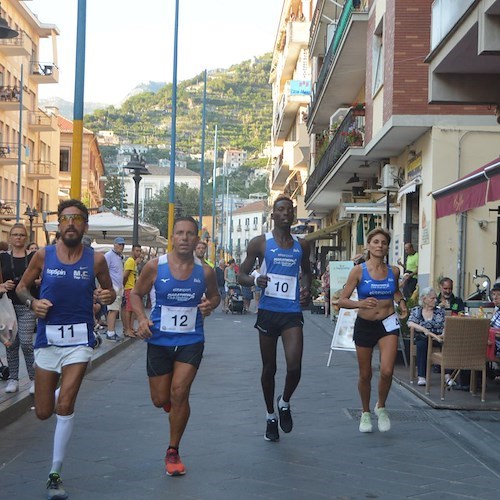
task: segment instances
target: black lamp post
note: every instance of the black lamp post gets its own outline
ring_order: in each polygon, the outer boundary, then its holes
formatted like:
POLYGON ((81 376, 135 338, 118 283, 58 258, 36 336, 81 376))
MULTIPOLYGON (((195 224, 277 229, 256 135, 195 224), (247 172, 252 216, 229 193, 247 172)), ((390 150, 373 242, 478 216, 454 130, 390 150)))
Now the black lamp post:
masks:
POLYGON ((23 214, 29 218, 29 236, 30 242, 33 241, 33 220, 39 216, 39 212, 35 208, 31 208, 28 204, 25 213, 23 214))
POLYGON ((139 184, 142 178, 141 175, 151 175, 145 165, 145 160, 137 154, 135 149, 128 164, 123 167, 133 172, 133 177, 135 184, 134 216, 133 223, 133 245, 139 245, 139 225, 138 221, 139 201, 139 184))

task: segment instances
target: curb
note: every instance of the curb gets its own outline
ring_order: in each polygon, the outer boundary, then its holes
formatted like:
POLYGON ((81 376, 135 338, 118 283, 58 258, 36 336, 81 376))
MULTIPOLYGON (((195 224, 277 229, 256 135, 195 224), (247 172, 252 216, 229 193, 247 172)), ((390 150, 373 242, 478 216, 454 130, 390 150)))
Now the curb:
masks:
MULTIPOLYGON (((14 397, 0 403, 0 429, 2 429, 15 421, 22 415, 30 411, 34 404, 34 397, 29 392, 29 388, 30 384, 25 384, 23 389, 14 397)), ((100 354, 90 362, 87 368, 86 374, 101 366, 105 362, 131 345, 133 339, 129 338, 125 338, 124 340, 108 349, 98 348, 103 350, 100 354)))

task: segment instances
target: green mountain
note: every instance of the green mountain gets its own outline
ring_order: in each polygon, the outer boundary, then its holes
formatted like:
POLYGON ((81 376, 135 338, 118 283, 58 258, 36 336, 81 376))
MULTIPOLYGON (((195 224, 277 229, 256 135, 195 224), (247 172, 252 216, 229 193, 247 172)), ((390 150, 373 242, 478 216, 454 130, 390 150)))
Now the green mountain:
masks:
MULTIPOLYGON (((256 158, 269 139, 272 117, 272 105, 271 88, 268 82, 271 63, 271 54, 269 53, 256 60, 248 60, 224 69, 210 71, 207 76, 206 135, 206 149, 213 149, 213 134, 216 123, 218 128, 218 149, 234 148, 247 150, 250 158, 256 158)), ((102 130, 112 130, 121 137, 131 142, 153 146, 166 145, 168 150, 171 140, 172 84, 167 84, 155 92, 148 91, 136 94, 126 99, 119 108, 111 106, 95 111, 84 119, 85 126, 95 132, 102 130)), ((177 120, 176 149, 178 153, 201 153, 201 133, 203 98, 203 72, 192 79, 179 82, 177 86, 177 120)), ((260 162, 249 161, 255 165, 260 162)))

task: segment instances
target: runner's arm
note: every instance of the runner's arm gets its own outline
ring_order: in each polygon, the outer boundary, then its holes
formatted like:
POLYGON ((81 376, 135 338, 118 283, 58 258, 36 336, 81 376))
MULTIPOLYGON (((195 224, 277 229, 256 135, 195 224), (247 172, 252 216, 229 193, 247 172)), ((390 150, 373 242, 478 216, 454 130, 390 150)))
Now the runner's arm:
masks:
POLYGON ((203 268, 205 278, 206 288, 205 295, 198 307, 204 317, 208 316, 211 312, 217 308, 220 303, 221 299, 218 289, 215 271, 207 265, 204 265, 203 268))
POLYGON ((310 255, 310 245, 308 241, 304 240, 300 240, 300 244, 302 248, 301 270, 302 272, 301 283, 300 296, 300 300, 301 306, 305 306, 309 305, 310 301, 312 278, 311 264, 309 259, 310 255))
POLYGON ((248 244, 246 257, 240 267, 240 271, 238 277, 239 284, 246 287, 251 287, 255 284, 264 289, 267 285, 267 276, 261 275, 257 278, 251 275, 256 260, 258 259, 260 265, 262 262, 264 253, 263 248, 265 244, 265 238, 263 234, 252 239, 248 244))
POLYGON ((103 255, 99 253, 94 253, 94 271, 100 286, 100 288, 96 290, 96 297, 99 301, 101 303, 105 305, 112 304, 116 298, 116 293, 113 287, 112 281, 111 279, 107 262, 103 255))

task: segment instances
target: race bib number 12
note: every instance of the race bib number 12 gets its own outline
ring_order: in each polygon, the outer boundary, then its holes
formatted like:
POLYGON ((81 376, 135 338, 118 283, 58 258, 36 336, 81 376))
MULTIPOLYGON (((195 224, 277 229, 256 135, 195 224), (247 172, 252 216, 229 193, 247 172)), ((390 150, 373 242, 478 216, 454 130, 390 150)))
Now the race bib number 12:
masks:
POLYGON ((196 322, 198 307, 181 307, 161 306, 161 320, 160 327, 161 331, 169 332, 184 333, 194 332, 196 328, 196 322))

